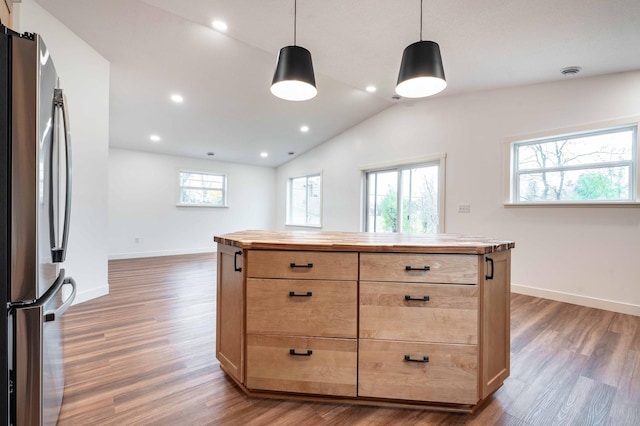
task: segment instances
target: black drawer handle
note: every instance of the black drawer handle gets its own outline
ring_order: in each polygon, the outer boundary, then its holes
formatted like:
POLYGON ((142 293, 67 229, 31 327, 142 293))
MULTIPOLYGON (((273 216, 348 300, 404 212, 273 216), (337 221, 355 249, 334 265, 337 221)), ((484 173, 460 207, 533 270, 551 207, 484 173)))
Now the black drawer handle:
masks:
POLYGON ((408 301, 429 301, 431 297, 427 296, 423 296, 421 299, 420 297, 414 298, 409 295, 405 295, 405 300, 408 301))
POLYGON ((291 297, 312 297, 312 292, 306 292, 306 294, 296 294, 295 292, 291 291, 289 293, 290 298, 291 297))
POLYGON ((295 263, 290 263, 290 267, 293 268, 312 268, 313 266, 312 262, 305 265, 298 265, 295 263))
POLYGON ((415 268, 411 266, 408 265, 404 267, 406 271, 428 271, 430 270, 430 266, 426 266, 419 268, 415 268))
POLYGON ((428 363, 429 361, 429 357, 427 356, 423 356, 423 359, 412 359, 410 355, 404 355, 404 360, 409 362, 428 363))
POLYGON ((313 352, 311 351, 313 350, 307 350, 306 353, 299 353, 294 349, 290 349, 289 354, 295 356, 311 356, 313 352))
POLYGON ((236 272, 240 272, 242 271, 242 267, 238 267, 237 264, 237 259, 238 255, 242 255, 242 251, 238 251, 234 253, 234 271, 236 272))
POLYGON ((493 280, 494 276, 494 262, 492 258, 488 258, 488 256, 485 260, 490 263, 490 267, 491 271, 490 274, 485 275, 485 279, 488 280, 493 280))

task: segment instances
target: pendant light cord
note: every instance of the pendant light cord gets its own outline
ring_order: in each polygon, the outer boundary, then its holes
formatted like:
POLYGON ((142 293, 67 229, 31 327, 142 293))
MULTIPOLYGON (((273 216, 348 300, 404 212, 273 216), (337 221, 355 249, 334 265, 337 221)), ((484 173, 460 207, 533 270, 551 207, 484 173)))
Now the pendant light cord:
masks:
POLYGON ((421 0, 420 17, 420 41, 422 41, 423 29, 423 0, 421 0))
POLYGON ((297 0, 294 0, 294 46, 296 45, 297 27, 297 0))

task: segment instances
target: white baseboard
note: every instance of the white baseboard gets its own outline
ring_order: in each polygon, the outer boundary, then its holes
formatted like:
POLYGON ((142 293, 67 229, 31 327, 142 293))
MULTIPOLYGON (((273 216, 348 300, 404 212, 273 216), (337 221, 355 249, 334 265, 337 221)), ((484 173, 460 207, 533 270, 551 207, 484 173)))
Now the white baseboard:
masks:
POLYGON ((512 292, 542 298, 589 307, 627 314, 640 316, 640 306, 616 301, 595 298, 568 293, 512 284, 511 287, 512 292))
POLYGON ((165 251, 145 252, 121 253, 109 254, 108 257, 109 260, 127 259, 136 258, 155 257, 164 256, 181 255, 186 254, 209 253, 215 253, 217 249, 213 248, 201 248, 197 249, 192 249, 170 250, 165 251))
POLYGON ((98 288, 92 289, 88 291, 78 292, 72 305, 74 305, 102 296, 109 294, 109 286, 103 286, 98 288))

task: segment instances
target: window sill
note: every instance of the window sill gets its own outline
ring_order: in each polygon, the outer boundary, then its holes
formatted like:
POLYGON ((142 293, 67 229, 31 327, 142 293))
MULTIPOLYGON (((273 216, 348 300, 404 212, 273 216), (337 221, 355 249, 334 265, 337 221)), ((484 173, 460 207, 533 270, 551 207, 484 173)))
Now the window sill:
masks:
POLYGON ((555 203, 547 202, 545 203, 505 203, 503 204, 505 208, 595 208, 640 208, 640 202, 559 202, 555 203))
POLYGON ((300 224, 296 224, 286 223, 285 226, 288 227, 294 227, 313 228, 322 228, 322 225, 316 225, 300 224))
POLYGON ((228 208, 228 205, 219 206, 219 205, 198 204, 182 204, 178 203, 177 205, 176 203, 176 207, 184 207, 211 208, 228 208))

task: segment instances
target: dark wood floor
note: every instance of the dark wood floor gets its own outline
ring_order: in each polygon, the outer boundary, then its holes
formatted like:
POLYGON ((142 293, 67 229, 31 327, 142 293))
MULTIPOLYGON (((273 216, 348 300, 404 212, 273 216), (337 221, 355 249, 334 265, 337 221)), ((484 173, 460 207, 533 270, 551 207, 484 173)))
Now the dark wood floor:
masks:
POLYGON ((520 295, 512 294, 511 376, 486 404, 473 415, 452 414, 414 410, 381 408, 322 403, 306 403, 246 398, 221 371, 215 358, 215 257, 207 254, 157 258, 111 261, 109 265, 110 294, 69 308, 65 320, 65 353, 66 387, 59 425, 406 425, 457 424, 482 425, 640 425, 640 317, 625 315, 520 295))

